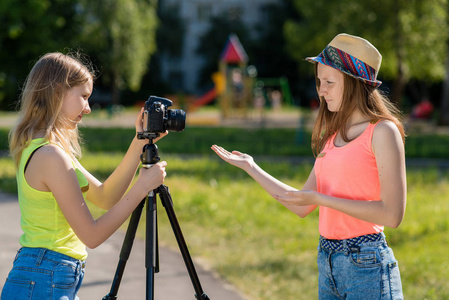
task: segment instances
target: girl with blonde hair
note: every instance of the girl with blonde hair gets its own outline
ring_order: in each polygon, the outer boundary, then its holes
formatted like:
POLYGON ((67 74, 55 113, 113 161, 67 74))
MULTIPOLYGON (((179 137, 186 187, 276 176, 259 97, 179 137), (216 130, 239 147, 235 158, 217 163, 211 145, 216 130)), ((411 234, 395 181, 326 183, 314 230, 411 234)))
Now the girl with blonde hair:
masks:
POLYGON ((305 217, 319 206, 319 229, 320 237, 318 249, 319 299, 403 299, 398 263, 385 240, 384 226, 395 228, 399 226, 405 214, 406 200, 406 181, 404 143, 405 134, 397 110, 378 89, 381 83, 376 79, 382 57, 375 47, 368 40, 352 35, 338 34, 317 57, 305 58, 315 64, 316 86, 320 101, 320 107, 312 137, 312 146, 316 159, 308 179, 300 191, 281 182, 262 170, 249 155, 235 151, 229 152, 215 144, 212 149, 225 161, 245 170, 252 177, 271 195, 287 208, 300 217, 305 217))
MULTIPOLYGON (((87 257, 86 247, 94 248, 100 245, 118 229, 149 192, 162 184, 166 174, 165 170, 166 162, 160 162, 148 169, 142 168, 134 185, 131 184, 140 162, 140 155, 145 142, 134 137, 121 162, 103 184, 87 171, 78 161, 81 155, 78 127, 84 115, 91 112, 88 100, 92 92, 95 73, 90 63, 84 63, 81 55, 67 55, 60 53, 48 53, 40 58, 33 67, 28 76, 24 85, 20 101, 19 121, 10 133, 10 152, 17 168, 18 195, 21 214, 21 225, 23 233, 20 239, 21 247, 14 260, 13 267, 8 276, 2 291, 1 299, 76 299, 84 274, 85 261, 87 257), (86 200, 99 207, 108 211, 95 221, 86 205, 86 200)), ((135 122, 136 133, 143 131, 140 111, 135 122)))

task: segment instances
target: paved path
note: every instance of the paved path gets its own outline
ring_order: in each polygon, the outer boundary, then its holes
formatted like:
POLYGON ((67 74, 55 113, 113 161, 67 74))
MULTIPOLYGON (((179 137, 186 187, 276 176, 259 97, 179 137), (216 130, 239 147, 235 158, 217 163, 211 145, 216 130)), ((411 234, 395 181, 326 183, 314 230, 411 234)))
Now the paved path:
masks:
MULTIPOLYGON (((84 281, 79 294, 81 300, 88 300, 101 299, 109 293, 117 265, 118 259, 124 236, 124 232, 118 232, 99 247, 89 251, 84 281)), ((195 299, 195 293, 186 268, 179 251, 174 251, 160 246, 160 272, 155 275, 155 300, 174 300, 195 299)), ((2 288, 19 245, 18 240, 21 233, 20 224, 20 213, 16 196, 0 192, 0 289, 2 288)), ((129 259, 126 266, 124 276, 118 292, 118 299, 133 300, 145 299, 146 284, 145 253, 145 249, 143 240, 136 239, 129 259)), ((203 269, 198 263, 194 262, 202 288, 211 300, 242 300, 246 298, 238 293, 234 288, 211 272, 203 269)))
MULTIPOLYGON (((187 112, 186 117, 186 125, 187 131, 189 126, 231 127, 254 128, 298 128, 300 115, 299 111, 281 112, 268 112, 262 116, 252 113, 246 118, 238 118, 222 119, 220 115, 219 111, 200 111, 196 112, 187 112)), ((134 124, 137 116, 137 110, 135 111, 125 111, 117 114, 109 118, 104 112, 100 112, 90 115, 83 116, 83 126, 88 127, 111 127, 134 128, 134 124)), ((4 113, 0 117, 0 127, 7 128, 11 128, 17 120, 18 114, 10 112, 4 113)))

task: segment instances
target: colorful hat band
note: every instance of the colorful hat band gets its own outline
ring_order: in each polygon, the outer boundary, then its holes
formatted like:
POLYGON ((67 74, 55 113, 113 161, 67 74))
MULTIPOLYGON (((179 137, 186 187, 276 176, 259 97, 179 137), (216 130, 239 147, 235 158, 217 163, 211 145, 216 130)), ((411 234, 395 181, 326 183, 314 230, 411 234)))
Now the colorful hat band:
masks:
POLYGON ((353 56, 347 53, 332 46, 328 45, 314 60, 337 69, 347 74, 363 81, 367 84, 377 87, 381 85, 382 82, 376 80, 377 75, 377 71, 373 68, 367 64, 353 56))

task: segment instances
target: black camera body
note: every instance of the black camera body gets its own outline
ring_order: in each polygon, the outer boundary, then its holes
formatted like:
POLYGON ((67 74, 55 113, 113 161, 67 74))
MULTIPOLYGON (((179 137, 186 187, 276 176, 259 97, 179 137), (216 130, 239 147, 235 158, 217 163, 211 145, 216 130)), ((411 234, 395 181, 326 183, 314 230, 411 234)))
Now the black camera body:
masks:
POLYGON ((173 131, 180 132, 184 130, 185 126, 186 112, 180 109, 167 109, 172 105, 172 101, 168 99, 154 96, 150 96, 148 100, 145 102, 144 111, 142 116, 143 120, 143 132, 138 132, 138 139, 152 139, 158 137, 160 133, 164 133, 166 131, 173 131))

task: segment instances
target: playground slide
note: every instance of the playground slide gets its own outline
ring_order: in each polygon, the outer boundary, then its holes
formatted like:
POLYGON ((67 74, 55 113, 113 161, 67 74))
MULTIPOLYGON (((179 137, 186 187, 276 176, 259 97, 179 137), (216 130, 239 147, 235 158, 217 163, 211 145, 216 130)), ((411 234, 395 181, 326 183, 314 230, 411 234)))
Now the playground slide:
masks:
POLYGON ((214 100, 217 96, 217 93, 216 88, 213 88, 207 92, 203 95, 195 100, 195 102, 193 102, 193 105, 197 108, 207 104, 214 100))

